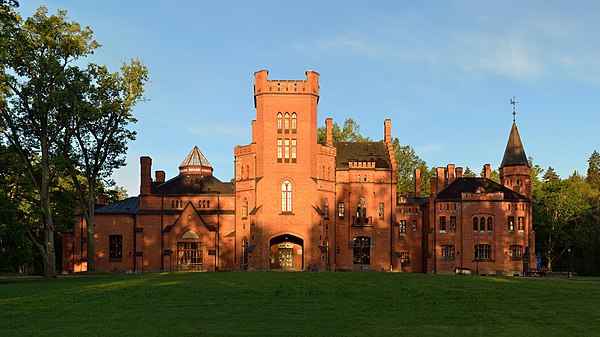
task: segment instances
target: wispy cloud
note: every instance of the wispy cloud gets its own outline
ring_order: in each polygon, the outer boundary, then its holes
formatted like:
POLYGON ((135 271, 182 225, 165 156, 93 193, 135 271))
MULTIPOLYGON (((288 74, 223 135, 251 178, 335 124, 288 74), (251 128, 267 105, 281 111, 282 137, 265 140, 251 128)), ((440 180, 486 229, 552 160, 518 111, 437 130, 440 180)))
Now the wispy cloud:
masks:
POLYGON ((423 145, 415 147, 415 150, 418 154, 423 155, 436 152, 442 150, 442 145, 438 144, 425 144, 427 145, 423 145))

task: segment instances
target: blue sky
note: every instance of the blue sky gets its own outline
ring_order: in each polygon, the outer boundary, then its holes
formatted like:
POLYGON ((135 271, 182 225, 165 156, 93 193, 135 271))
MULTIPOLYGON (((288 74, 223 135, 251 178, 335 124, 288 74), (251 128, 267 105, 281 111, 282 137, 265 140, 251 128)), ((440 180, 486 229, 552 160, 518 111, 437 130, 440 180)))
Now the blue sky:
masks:
POLYGON ((307 68, 319 72, 321 89, 318 118, 322 126, 326 116, 341 124, 349 116, 359 123, 362 134, 378 140, 383 138, 383 119, 392 118, 392 136, 413 147, 429 166, 444 166, 449 163, 479 171, 486 162, 499 167, 512 123, 510 97, 517 97, 517 123, 527 155, 544 168, 552 166, 564 179, 575 170, 585 173, 589 156, 595 150, 600 150, 600 38, 600 1, 405 1, 248 1, 22 1, 19 11, 29 17, 39 5, 46 5, 53 14, 58 9, 66 9, 70 19, 91 27, 102 46, 88 60, 117 70, 122 62, 138 57, 148 66, 151 82, 147 87, 148 101, 136 107, 138 137, 129 146, 127 166, 115 172, 114 179, 132 195, 139 193, 139 156, 146 155, 153 157, 153 170, 166 170, 168 179, 178 174, 178 167, 193 146, 197 144, 213 166, 218 178, 226 182, 233 177, 233 147, 251 142, 250 122, 255 116, 253 104, 253 72, 268 68, 270 79, 304 79, 307 68))

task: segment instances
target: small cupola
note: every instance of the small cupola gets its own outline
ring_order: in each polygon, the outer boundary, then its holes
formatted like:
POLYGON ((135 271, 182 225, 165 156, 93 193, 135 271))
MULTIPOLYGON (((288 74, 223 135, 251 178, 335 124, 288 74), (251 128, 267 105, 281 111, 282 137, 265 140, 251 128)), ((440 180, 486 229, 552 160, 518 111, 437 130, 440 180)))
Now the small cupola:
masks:
POLYGON ((180 175, 190 174, 205 175, 212 175, 213 169, 211 165, 206 158, 202 153, 196 145, 192 150, 187 156, 184 160, 179 167, 180 171, 180 175))

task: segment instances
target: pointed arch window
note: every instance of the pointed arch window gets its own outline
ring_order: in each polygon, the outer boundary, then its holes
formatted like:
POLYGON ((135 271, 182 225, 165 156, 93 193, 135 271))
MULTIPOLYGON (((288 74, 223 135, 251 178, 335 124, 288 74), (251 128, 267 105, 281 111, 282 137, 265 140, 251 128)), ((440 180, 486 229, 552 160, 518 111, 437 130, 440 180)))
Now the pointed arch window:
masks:
POLYGON ((480 219, 480 232, 484 232, 485 230, 485 219, 486 218, 482 217, 480 219))
POLYGON ((367 203, 365 199, 364 198, 360 198, 357 205, 357 224, 361 225, 362 224, 366 224, 368 223, 367 214, 367 203))
POLYGON ((297 116, 295 112, 293 112, 292 115, 291 125, 292 133, 296 133, 297 125, 297 116))
POLYGON ((285 180, 282 184, 281 186, 282 196, 282 212, 285 213, 291 213, 292 211, 292 184, 289 180, 285 180))
POLYGON ((280 111, 277 116, 277 125, 278 133, 281 133, 282 129, 282 114, 280 111))
POLYGON ((284 116, 284 127, 285 133, 289 133, 290 123, 290 115, 287 111, 284 116))
POLYGON ((479 218, 475 217, 473 219, 473 231, 476 232, 477 232, 478 228, 478 219, 479 218))
POLYGON ((487 220, 487 229, 488 233, 492 233, 493 227, 493 222, 492 217, 488 217, 487 220))
POLYGON ((323 205, 324 219, 329 219, 329 215, 328 208, 329 208, 328 199, 326 198, 325 197, 323 205))

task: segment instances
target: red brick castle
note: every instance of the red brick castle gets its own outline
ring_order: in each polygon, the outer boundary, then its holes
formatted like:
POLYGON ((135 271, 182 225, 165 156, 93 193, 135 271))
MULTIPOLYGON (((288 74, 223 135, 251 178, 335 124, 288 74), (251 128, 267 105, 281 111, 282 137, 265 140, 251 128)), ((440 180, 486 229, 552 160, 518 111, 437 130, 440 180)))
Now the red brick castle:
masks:
MULTIPOLYGON (((181 164, 179 175, 166 181, 164 171, 156 171, 152 180, 151 157, 141 157, 140 195, 95 209, 96 270, 140 271, 291 270, 399 271, 444 273, 463 271, 485 274, 520 275, 529 270, 534 251, 534 233, 531 227, 531 189, 530 170, 516 125, 513 123, 500 171, 501 185, 490 179, 490 165, 485 165, 485 178, 462 177, 462 168, 451 165, 437 169, 437 175, 431 179, 431 194, 423 197, 420 192, 420 171, 415 172, 415 192, 410 196, 396 196, 396 161, 392 145, 391 120, 384 120, 383 140, 375 142, 334 142, 332 138, 332 119, 326 119, 326 140, 324 144, 317 143, 317 110, 319 98, 319 73, 307 71, 305 80, 269 80, 267 70, 255 72, 254 97, 257 118, 252 121, 251 144, 235 147, 235 183, 222 182, 213 176, 213 168, 196 146, 181 164)), ((80 216, 71 232, 63 237, 63 270, 69 272, 86 271, 86 222, 80 216)))

